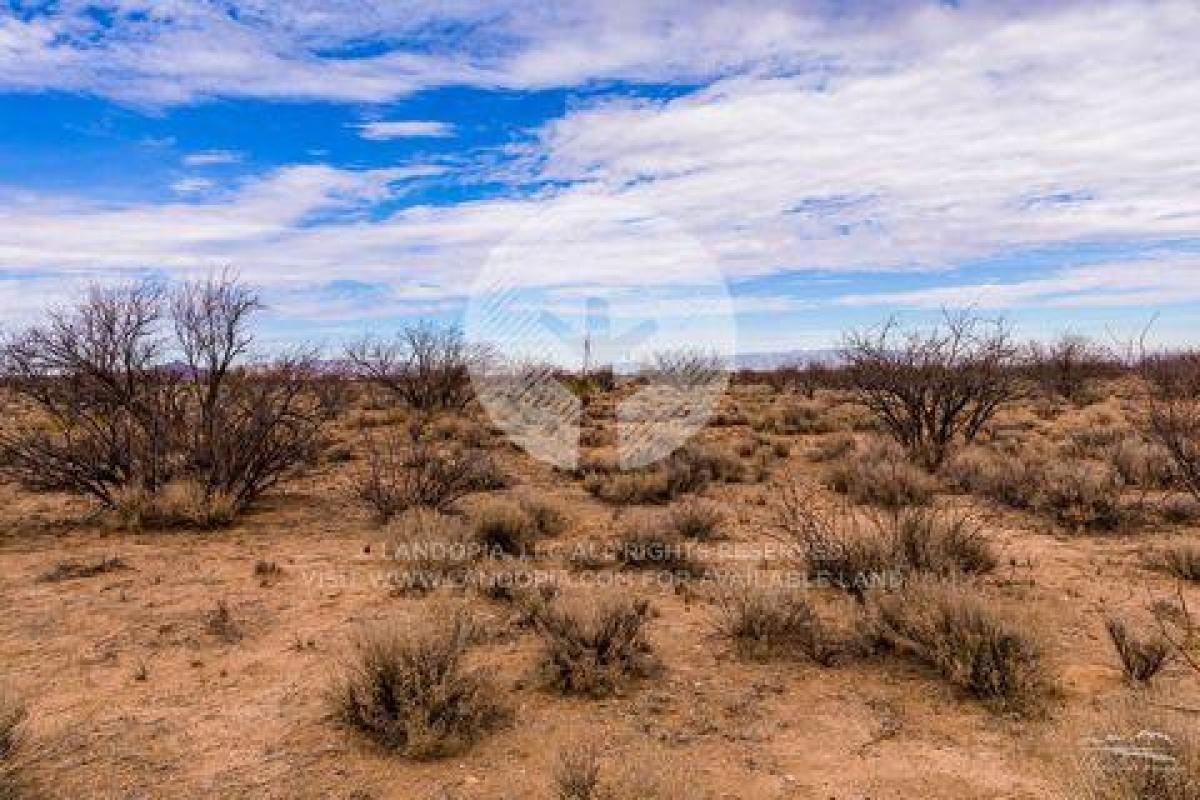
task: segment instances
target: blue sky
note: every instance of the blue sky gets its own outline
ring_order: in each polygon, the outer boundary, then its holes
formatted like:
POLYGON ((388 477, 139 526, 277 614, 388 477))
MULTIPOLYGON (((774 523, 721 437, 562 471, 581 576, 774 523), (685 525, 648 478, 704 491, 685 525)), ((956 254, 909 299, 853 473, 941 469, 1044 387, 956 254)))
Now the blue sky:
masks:
POLYGON ((625 302, 626 314, 654 313, 688 342, 704 341, 707 317, 684 303, 699 275, 673 263, 702 261, 727 283, 742 352, 830 346, 844 330, 896 313, 922 318, 966 304, 1007 316, 1028 336, 1077 331, 1108 339, 1129 338, 1154 318, 1153 339, 1173 344, 1194 340, 1200 324, 1200 9, 1193 2, 820 2, 621 0, 611 3, 451 2, 75 2, 0 4, 0 309, 7 325, 19 324, 95 282, 189 278, 230 266, 261 288, 270 304, 267 338, 331 343, 421 317, 459 321, 476 278, 505 248, 518 253, 528 298, 576 298, 590 284, 625 302))

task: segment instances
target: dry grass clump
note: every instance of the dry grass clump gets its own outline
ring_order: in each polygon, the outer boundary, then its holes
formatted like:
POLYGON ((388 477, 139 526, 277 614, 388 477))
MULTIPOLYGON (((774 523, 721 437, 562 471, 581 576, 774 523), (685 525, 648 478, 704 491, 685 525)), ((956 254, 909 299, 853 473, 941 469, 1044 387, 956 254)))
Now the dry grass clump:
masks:
POLYGON ((830 465, 826 478, 829 487, 857 502, 893 508, 930 504, 936 490, 936 481, 926 472, 912 463, 908 455, 899 447, 884 440, 875 440, 830 465))
POLYGON ((1035 505, 1041 471, 1041 454, 1020 455, 982 446, 976 446, 958 451, 943 467, 942 474, 954 485, 965 491, 982 496, 1016 509, 1031 509, 1035 505))
POLYGON ((810 448, 807 454, 808 459, 814 462, 823 463, 839 460, 849 456, 858 446, 857 438, 853 434, 842 432, 828 435, 817 440, 810 448))
POLYGON ((478 509, 473 516, 473 535, 486 553, 494 555, 506 555, 522 557, 535 555, 537 542, 543 535, 534 518, 520 505, 508 500, 492 500, 478 509))
POLYGON ((592 741, 580 741, 566 746, 559 752, 553 776, 554 796, 557 800, 704 800, 711 797, 710 793, 694 785, 688 774, 693 772, 688 764, 682 764, 662 754, 623 755, 611 765, 602 758, 600 748, 592 741))
POLYGON ((544 648, 539 667, 542 677, 549 686, 567 694, 579 694, 599 697, 609 694, 632 680, 654 676, 661 671, 661 664, 645 635, 645 625, 652 613, 648 601, 620 597, 601 600, 592 599, 570 603, 561 601, 540 611, 534 622, 543 642, 544 648))
POLYGON ((700 491, 711 482, 739 482, 746 479, 748 472, 746 466, 733 452, 720 448, 693 442, 652 466, 637 470, 619 471, 613 464, 595 464, 585 467, 584 488, 599 499, 619 505, 642 504, 665 504, 682 495, 700 491))
POLYGON ((339 721, 361 732, 384 747, 413 759, 437 758, 459 754, 485 734, 507 723, 511 714, 500 700, 500 691, 483 670, 469 670, 463 665, 472 634, 472 623, 460 614, 448 625, 415 631, 389 627, 365 628, 352 643, 352 652, 330 695, 334 712, 339 721))
POLYGON ((907 509, 889 516, 883 523, 897 561, 910 571, 946 577, 985 574, 994 570, 998 561, 992 546, 977 523, 970 516, 940 514, 927 509, 907 509))
POLYGON ((1194 800, 1200 796, 1200 739, 1191 718, 1168 716, 1166 711, 1150 709, 1142 705, 1135 710, 1129 710, 1108 726, 1104 733, 1090 737, 1086 742, 1086 751, 1079 766, 1075 796, 1085 800, 1194 800))
POLYGON ((1146 441, 1132 436, 1126 436, 1111 448, 1108 458, 1126 485, 1155 489, 1165 489, 1171 487, 1175 482, 1174 470, 1169 451, 1159 443, 1146 441))
POLYGON ((384 547, 384 556, 394 561, 398 568, 392 576, 393 587, 398 591, 412 590, 425 591, 447 584, 454 585, 462 581, 476 560, 483 555, 483 549, 462 520, 431 509, 418 507, 404 512, 389 524, 392 540, 384 547))
POLYGON ((209 530, 229 526, 238 514, 235 498, 220 490, 206 491, 204 487, 193 481, 177 481, 164 486, 156 492, 150 492, 140 487, 125 487, 113 492, 113 515, 119 527, 128 530, 186 528, 209 530))
POLYGON ((874 634, 878 645, 929 666, 955 685, 964 688, 992 710, 1032 715, 1043 711, 1052 687, 1042 646, 1034 634, 1013 620, 1000 616, 979 597, 960 586, 934 582, 911 583, 903 591, 876 596, 872 605, 874 634))
POLYGON ((24 742, 25 724, 27 717, 27 711, 24 704, 7 691, 0 689, 0 800, 7 800, 16 796, 16 757, 24 742))
POLYGON ((847 651, 847 643, 821 620, 804 592, 796 589, 783 589, 750 584, 730 592, 722 598, 720 616, 717 622, 717 632, 732 641, 738 653, 744 658, 763 659, 785 656, 799 656, 824 666, 832 665, 847 651))
POLYGON ((1042 473, 1036 508, 1049 513, 1060 525, 1073 530, 1083 529, 1113 531, 1126 526, 1130 520, 1130 512, 1121 499, 1123 486, 1120 476, 1111 464, 1081 461, 1073 463, 1053 462, 1046 465, 1042 473))
POLYGON ((826 414, 826 406, 822 403, 811 400, 797 400, 785 404, 781 407, 772 408, 764 418, 764 427, 779 435, 796 435, 828 433, 834 429, 826 414))
POLYGON ((667 519, 668 530, 680 538, 697 541, 712 541, 725 538, 725 516, 717 506, 698 500, 688 500, 672 508, 667 519))
POLYGON ((1144 636, 1131 631, 1125 621, 1110 616, 1106 621, 1106 629, 1114 648, 1120 659, 1125 676, 1131 681, 1137 683, 1146 683, 1158 674, 1169 658, 1171 651, 1171 644, 1159 634, 1144 636))
POLYGON ((1150 556, 1148 560, 1149 566, 1167 573, 1179 579, 1194 582, 1200 582, 1200 545, 1188 543, 1178 543, 1164 548, 1150 556))

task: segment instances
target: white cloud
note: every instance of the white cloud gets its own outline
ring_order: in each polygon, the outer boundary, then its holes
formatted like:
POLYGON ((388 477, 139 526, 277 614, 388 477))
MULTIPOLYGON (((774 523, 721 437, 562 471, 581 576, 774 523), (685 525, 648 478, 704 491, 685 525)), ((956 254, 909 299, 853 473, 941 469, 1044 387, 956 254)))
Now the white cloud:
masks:
POLYGON ((204 178, 193 178, 183 178, 172 183, 171 189, 177 193, 184 194, 190 194, 202 192, 214 188, 215 184, 212 180, 204 178))
POLYGON ((947 286, 916 291, 846 295, 838 299, 839 304, 849 306, 888 306, 915 309, 925 309, 973 307, 983 309, 1038 308, 1131 307, 1200 302, 1200 255, 1193 253, 1176 253, 1168 256, 1063 269, 1044 277, 1020 281, 947 286))
POLYGON ((242 154, 226 150, 209 150, 188 154, 183 157, 183 163, 190 167, 198 167, 233 164, 241 161, 242 154))
POLYGON ((362 124, 359 128, 361 137, 372 140, 385 140, 410 137, 448 137, 453 135, 453 126, 443 122, 409 120, 411 121, 379 121, 362 124))
MULTIPOLYGON (((544 130, 518 178, 563 180, 569 187, 533 197, 407 208, 385 217, 366 212, 394 195, 394 182, 433 174, 431 167, 355 172, 300 165, 271 174, 219 199, 117 208, 82 206, 60 198, 29 198, 0 210, 0 262, 12 269, 47 269, 87 275, 153 268, 187 272, 232 263, 249 279, 301 296, 312 286, 345 277, 394 289, 378 296, 400 303, 405 285, 421 284, 423 303, 460 295, 492 248, 531 215, 569 209, 579 223, 561 228, 565 252, 601 253, 614 269, 630 269, 631 255, 664 261, 652 237, 610 248, 616 222, 600 212, 614 196, 675 220, 703 243, 730 277, 764 274, 783 269, 942 269, 969 258, 1051 244, 1200 237, 1200 166, 1194 132, 1200 129, 1200 9, 1187 2, 1092 4, 1046 4, 1033 14, 1014 14, 1005 3, 961 12, 911 3, 882 21, 854 16, 834 24, 797 6, 698 7, 688 27, 655 24, 684 6, 639 3, 570 7, 555 21, 531 11, 501 13, 491 31, 501 40, 517 18, 527 25, 523 48, 497 56, 463 56, 432 42, 418 55, 396 54, 330 61, 311 54, 392 30, 436 29, 434 6, 408 9, 410 22, 387 6, 349 15, 300 4, 243 13, 236 24, 183 1, 149 13, 164 29, 121 26, 95 48, 112 63, 70 47, 70 22, 4 22, 0 32, 0 85, 75 80, 74 87, 167 102, 218 93, 381 99, 421 86, 453 81, 495 86, 569 83, 605 76, 671 77, 736 73, 691 94, 664 102, 607 102, 576 109, 544 130), (230 35, 206 38, 215 24, 230 35)), ((1196 268, 1155 262, 1078 269, 1028 283, 949 288, 933 294, 845 298, 847 303, 948 303, 983 295, 993 303, 1127 303, 1193 295, 1196 268)), ((544 273, 548 282, 571 264, 562 257, 544 273)), ((450 11, 467 19, 482 10, 463 2, 450 11)))

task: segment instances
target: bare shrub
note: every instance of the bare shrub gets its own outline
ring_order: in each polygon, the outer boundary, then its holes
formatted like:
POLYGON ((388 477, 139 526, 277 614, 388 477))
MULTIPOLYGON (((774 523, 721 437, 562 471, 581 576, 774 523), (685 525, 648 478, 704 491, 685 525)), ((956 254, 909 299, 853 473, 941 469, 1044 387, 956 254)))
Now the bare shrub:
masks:
POLYGON ((892 508, 930 504, 936 489, 936 482, 928 473, 911 463, 905 453, 887 442, 876 440, 830 465, 826 477, 827 485, 858 503, 866 503, 892 508))
POLYGON ((833 425, 826 415, 826 406, 812 400, 797 400, 771 410, 765 421, 768 428, 775 433, 785 435, 817 434, 828 433, 833 430, 833 425))
POLYGON ((872 604, 875 635, 880 645, 931 667, 952 683, 965 689, 993 710, 1032 715, 1043 711, 1052 688, 1042 647, 1035 636, 1014 621, 999 616, 977 596, 958 586, 929 582, 909 584, 902 592, 876 595, 872 604))
POLYGON ((544 644, 539 668, 548 685, 565 693, 604 697, 631 680, 655 676, 662 666, 645 636, 644 628, 651 612, 648 601, 623 598, 591 599, 573 604, 560 602, 543 610, 534 622, 544 644))
POLYGON ((1142 370, 1150 387, 1151 405, 1147 428, 1148 435, 1166 449, 1170 456, 1176 478, 1200 501, 1200 352, 1189 352, 1173 355, 1144 358, 1142 370))
POLYGON ((554 537, 564 532, 570 523, 567 516, 559 506, 551 502, 535 497, 526 497, 521 499, 521 508, 532 520, 540 535, 544 537, 554 537))
POLYGON ((366 434, 365 439, 367 452, 366 469, 354 478, 351 485, 352 494, 371 510, 378 521, 384 522, 409 507, 422 506, 444 511, 467 494, 497 485, 496 467, 486 452, 450 444, 439 445, 424 439, 419 425, 412 425, 405 437, 391 433, 381 436, 366 434))
POLYGON ((621 754, 613 763, 606 763, 601 757, 600 749, 592 742, 575 742, 560 750, 554 775, 555 797, 559 800, 709 800, 714 795, 695 784, 692 764, 672 758, 668 753, 621 754))
POLYGON ((855 451, 858 445, 856 437, 852 434, 843 432, 829 435, 817 440, 808 451, 808 458, 812 461, 819 463, 829 462, 845 458, 855 451))
POLYGON ((1105 348, 1087 337, 1073 334, 1065 334, 1049 344, 1034 343, 1030 345, 1027 355, 1027 370, 1044 390, 1075 404, 1085 403, 1092 397, 1095 383, 1103 379, 1115 377, 1122 372, 1121 363, 1105 348))
POLYGON ((111 509, 122 491, 140 490, 153 497, 170 484, 183 481, 196 486, 205 499, 223 497, 238 513, 278 482, 312 461, 322 444, 323 411, 311 387, 313 360, 310 355, 283 356, 265 365, 249 366, 244 362, 253 343, 248 322, 261 305, 255 293, 230 278, 184 284, 170 295, 150 284, 114 289, 93 289, 76 308, 53 312, 48 321, 8 339, 0 352, 8 387, 32 409, 0 433, 0 465, 8 475, 34 488, 67 490, 89 495, 111 509), (169 366, 164 360, 175 351, 183 360, 169 366))
POLYGON ((893 319, 877 330, 849 334, 842 351, 846 378, 861 403, 871 410, 890 434, 924 466, 933 470, 941 465, 956 441, 972 442, 998 409, 1018 395, 1018 376, 1014 367, 1018 351, 1004 323, 966 314, 946 314, 942 323, 926 331, 901 331, 893 319))
POLYGON ((798 656, 829 667, 847 652, 847 643, 824 623, 813 608, 804 592, 794 589, 783 590, 751 584, 727 593, 721 600, 721 610, 717 625, 718 634, 731 640, 742 658, 763 659, 784 656, 798 656))
POLYGON ((1103 733, 1087 739, 1085 755, 1081 760, 1075 795, 1085 800, 1193 800, 1200 795, 1200 740, 1191 719, 1170 717, 1166 712, 1142 705, 1129 710, 1107 726, 1103 733))
POLYGON ((512 715, 499 699, 499 690, 483 670, 468 670, 464 664, 472 632, 472 623, 460 614, 449 624, 416 631, 387 627, 376 627, 363 630, 352 643, 352 653, 331 693, 335 715, 345 724, 361 732, 385 748, 415 759, 439 758, 459 754, 484 735, 507 723, 512 715))
POLYGON ((1200 582, 1200 545, 1188 543, 1178 543, 1164 548, 1151 556, 1148 561, 1150 566, 1185 581, 1200 582))
POLYGON ((438 327, 428 323, 421 323, 404 329, 393 342, 367 338, 348 348, 347 356, 360 379, 381 388, 400 401, 413 408, 424 411, 463 408, 472 398, 470 368, 472 359, 482 357, 470 348, 458 329, 438 327))
POLYGON ((1165 664, 1170 654, 1170 643, 1157 634, 1142 636, 1132 632, 1126 622, 1115 617, 1109 617, 1105 623, 1107 633, 1120 660, 1126 678, 1136 683, 1145 683, 1151 680, 1165 664))

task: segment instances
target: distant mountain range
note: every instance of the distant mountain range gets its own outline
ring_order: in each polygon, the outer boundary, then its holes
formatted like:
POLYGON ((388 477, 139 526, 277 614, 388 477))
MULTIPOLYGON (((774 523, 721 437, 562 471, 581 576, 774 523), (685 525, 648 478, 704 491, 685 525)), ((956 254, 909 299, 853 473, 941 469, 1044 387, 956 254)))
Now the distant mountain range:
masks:
POLYGON ((734 366, 738 369, 763 370, 769 370, 787 366, 802 366, 815 363, 824 364, 831 364, 836 362, 839 357, 838 351, 833 349, 806 349, 759 353, 746 353, 735 355, 734 366))

